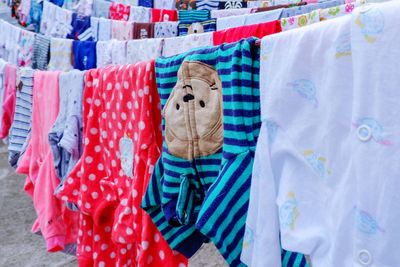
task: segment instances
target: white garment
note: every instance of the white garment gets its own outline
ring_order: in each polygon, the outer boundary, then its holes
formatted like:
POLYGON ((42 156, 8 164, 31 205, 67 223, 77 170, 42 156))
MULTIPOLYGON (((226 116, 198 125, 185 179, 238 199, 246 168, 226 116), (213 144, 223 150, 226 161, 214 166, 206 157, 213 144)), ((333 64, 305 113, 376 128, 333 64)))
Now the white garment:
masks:
POLYGON ((155 1, 154 2, 154 6, 152 7, 159 9, 166 9, 170 10, 175 9, 175 0, 157 0, 155 1))
POLYGON ((119 64, 127 64, 126 52, 126 48, 127 42, 125 41, 112 40, 112 52, 111 50, 112 58, 112 64, 116 65, 119 64))
POLYGON ((274 10, 268 11, 263 12, 247 14, 236 16, 225 17, 223 18, 217 19, 217 30, 222 30, 230 28, 238 27, 247 25, 251 25, 255 24, 264 23, 277 20, 280 19, 282 12, 283 9, 278 9, 274 10))
POLYGON ((400 143, 399 105, 400 93, 399 57, 400 31, 395 25, 400 25, 400 2, 394 1, 357 9, 354 14, 263 38, 261 46, 261 104, 262 126, 257 146, 252 180, 251 193, 241 260, 249 266, 281 266, 280 239, 284 249, 310 255, 313 267, 362 266, 391 267, 400 265, 399 240, 400 201, 399 203, 400 143))
POLYGON ((130 8, 130 12, 129 21, 140 22, 147 23, 151 22, 151 8, 144 7, 138 6, 131 6, 130 8))
POLYGON ((96 60, 97 68, 101 68, 106 66, 112 64, 112 50, 113 44, 112 46, 112 41, 98 41, 96 44, 96 60))
POLYGON ((197 48, 205 46, 213 46, 213 32, 206 32, 208 33, 194 34, 189 35, 170 38, 164 38, 164 44, 162 54, 164 57, 168 57, 180 54, 190 50, 194 48, 197 48))
POLYGON ((163 39, 159 38, 148 38, 150 39, 145 39, 131 40, 127 42, 127 64, 133 64, 138 62, 147 61, 161 57, 163 39))
POLYGON ((252 9, 250 8, 242 8, 238 9, 227 9, 215 10, 211 10, 210 14, 211 18, 217 18, 217 19, 225 17, 235 16, 247 14, 251 13, 252 9))
POLYGON ((109 19, 101 18, 99 19, 98 28, 98 40, 101 41, 106 41, 111 40, 111 25, 112 27, 111 20, 109 19))
POLYGON ((154 26, 154 38, 163 38, 174 37, 178 35, 178 27, 179 21, 168 21, 166 22, 156 22, 154 26))
POLYGON ((50 60, 48 66, 48 70, 55 71, 55 70, 62 71, 68 71, 72 69, 73 69, 72 63, 71 60, 72 50, 72 46, 73 40, 69 39, 57 38, 51 38, 50 43, 50 60))
POLYGON ((71 25, 72 19, 72 11, 58 7, 59 6, 47 1, 43 1, 43 10, 41 24, 40 29, 40 33, 46 36, 60 38, 65 38, 69 34, 70 34, 73 29, 71 25))
POLYGON ((92 35, 93 41, 98 41, 99 22, 99 18, 95 17, 91 16, 93 17, 90 17, 90 22, 92 35))
POLYGON ((9 25, 5 26, 8 28, 4 34, 7 34, 5 40, 5 45, 6 55, 7 55, 5 58, 7 62, 14 65, 18 65, 19 44, 19 42, 21 34, 21 29, 17 27, 7 23, 9 25))

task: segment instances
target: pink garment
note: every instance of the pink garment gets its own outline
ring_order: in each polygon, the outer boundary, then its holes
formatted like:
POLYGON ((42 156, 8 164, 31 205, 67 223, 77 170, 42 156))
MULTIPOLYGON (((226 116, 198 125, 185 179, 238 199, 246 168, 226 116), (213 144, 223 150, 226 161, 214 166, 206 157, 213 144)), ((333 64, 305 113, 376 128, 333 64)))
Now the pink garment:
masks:
POLYGON ((59 76, 60 72, 38 71, 34 75, 33 98, 31 137, 26 152, 21 159, 17 169, 17 173, 26 174, 25 190, 32 198, 37 215, 38 216, 31 231, 36 232, 40 230, 47 243, 47 251, 54 252, 64 249, 65 244, 74 243, 77 237, 77 226, 79 214, 66 208, 62 200, 57 199, 54 194, 55 190, 60 182, 59 178, 56 176, 53 157, 50 146, 48 142, 48 133, 55 121, 59 111, 59 76))
POLYGON ((0 135, 0 139, 6 138, 8 135, 14 116, 16 97, 16 77, 17 67, 13 65, 9 64, 5 67, 4 74, 4 88, 1 119, 0 135))
POLYGON ((133 22, 129 21, 126 21, 112 20, 112 39, 121 40, 119 41, 124 41, 133 39, 133 32, 134 26, 133 22))

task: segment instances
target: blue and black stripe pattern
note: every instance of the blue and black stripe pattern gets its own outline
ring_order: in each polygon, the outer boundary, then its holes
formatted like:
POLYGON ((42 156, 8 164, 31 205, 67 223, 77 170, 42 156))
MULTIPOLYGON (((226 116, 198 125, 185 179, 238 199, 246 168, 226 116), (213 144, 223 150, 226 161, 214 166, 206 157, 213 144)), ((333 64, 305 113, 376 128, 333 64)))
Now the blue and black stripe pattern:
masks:
MULTIPOLYGON (((188 257, 192 256, 205 241, 211 239, 217 247, 230 266, 244 266, 240 259, 249 199, 251 176, 255 148, 260 127, 259 76, 259 49, 255 47, 255 39, 247 39, 236 43, 194 50, 187 53, 168 58, 160 58, 156 60, 156 79, 162 107, 163 109, 177 81, 177 73, 183 61, 192 61, 204 63, 215 68, 222 82, 223 114, 223 130, 224 140, 222 148, 217 153, 191 160, 182 159, 170 154, 164 141, 162 155, 158 161, 142 202, 142 206, 151 217, 171 247, 188 257)), ((283 256, 287 261, 297 263, 289 267, 302 267, 303 256, 294 253, 284 252, 283 256), (291 260, 299 258, 300 262, 291 260)), ((165 123, 163 119, 163 136, 165 136, 165 123)))
POLYGON ((178 28, 179 32, 179 36, 183 36, 188 34, 192 34, 208 32, 216 31, 216 21, 215 19, 211 19, 209 20, 198 22, 191 22, 179 23, 178 28))
POLYGON ((20 78, 22 86, 16 93, 16 104, 15 108, 14 119, 10 130, 8 152, 9 150, 9 162, 12 167, 15 168, 17 167, 17 163, 20 156, 23 151, 24 143, 26 142, 31 129, 32 105, 32 96, 33 82, 34 70, 27 68, 23 68, 20 72, 20 78))
POLYGON ((197 10, 209 10, 209 11, 213 10, 217 10, 219 7, 219 0, 197 0, 196 2, 196 6, 197 10))
POLYGON ((178 20, 181 22, 188 22, 190 23, 204 21, 210 19, 210 12, 207 10, 179 10, 178 13, 178 20))

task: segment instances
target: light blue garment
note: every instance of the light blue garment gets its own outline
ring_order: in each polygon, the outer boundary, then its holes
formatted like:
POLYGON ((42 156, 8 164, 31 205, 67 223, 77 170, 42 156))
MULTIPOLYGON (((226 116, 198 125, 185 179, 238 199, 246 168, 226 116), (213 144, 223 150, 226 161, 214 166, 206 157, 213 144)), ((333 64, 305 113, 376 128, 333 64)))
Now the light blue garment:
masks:
POLYGON ((292 17, 298 15, 309 13, 314 10, 321 9, 323 9, 342 5, 346 1, 342 0, 332 0, 330 1, 322 2, 313 4, 309 4, 301 6, 297 6, 289 8, 285 8, 282 12, 281 18, 285 18, 292 17))

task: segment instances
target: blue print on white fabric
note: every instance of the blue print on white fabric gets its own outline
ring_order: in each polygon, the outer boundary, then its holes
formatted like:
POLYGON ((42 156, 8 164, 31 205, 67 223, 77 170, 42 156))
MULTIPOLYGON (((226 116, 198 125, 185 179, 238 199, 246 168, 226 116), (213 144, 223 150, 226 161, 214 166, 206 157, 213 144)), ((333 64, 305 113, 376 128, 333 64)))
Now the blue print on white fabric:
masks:
POLYGON ((286 229, 295 230, 296 223, 300 213, 297 206, 298 206, 298 202, 295 197, 295 193, 293 192, 288 192, 287 199, 280 207, 279 210, 280 225, 282 230, 288 230, 286 229))
POLYGON ((278 129, 278 127, 277 123, 271 120, 267 120, 266 122, 266 126, 268 131, 268 140, 271 145, 274 141, 276 137, 278 129))
POLYGON ((364 11, 364 10, 361 9, 355 21, 356 25, 361 28, 361 32, 369 43, 373 43, 377 40, 377 36, 383 32, 384 28, 384 17, 381 11, 376 7, 371 7, 367 6, 363 9, 368 9, 364 11))
POLYGON ((348 33, 346 33, 339 36, 334 43, 336 52, 336 58, 339 58, 345 56, 350 56, 351 54, 351 45, 350 34, 348 33))
POLYGON ((302 97, 314 103, 314 107, 318 108, 318 101, 316 97, 316 88, 313 82, 309 80, 304 79, 300 79, 292 82, 293 83, 288 83, 288 87, 289 86, 297 93, 302 97))
POLYGON ((372 215, 371 216, 368 212, 356 208, 356 223, 358 230, 366 234, 370 234, 373 235, 379 233, 379 232, 383 233, 386 231, 378 225, 378 222, 374 219, 372 215))
MULTIPOLYGON (((385 137, 385 133, 384 128, 378 121, 372 118, 366 117, 365 118, 361 118, 356 121, 358 122, 353 123, 353 127, 358 127, 364 125, 366 125, 371 129, 372 133, 372 139, 376 142, 380 144, 388 146, 392 145, 392 142, 385 137)), ((367 136, 369 134, 366 128, 365 130, 361 130, 358 134, 367 136)))
POLYGON ((242 247, 245 249, 249 247, 254 241, 254 237, 253 230, 247 225, 246 224, 245 232, 244 236, 243 243, 242 247))
POLYGON ((327 162, 326 158, 320 155, 312 150, 305 150, 303 154, 311 166, 318 174, 321 178, 325 178, 329 175, 331 175, 331 171, 326 167, 327 162))

